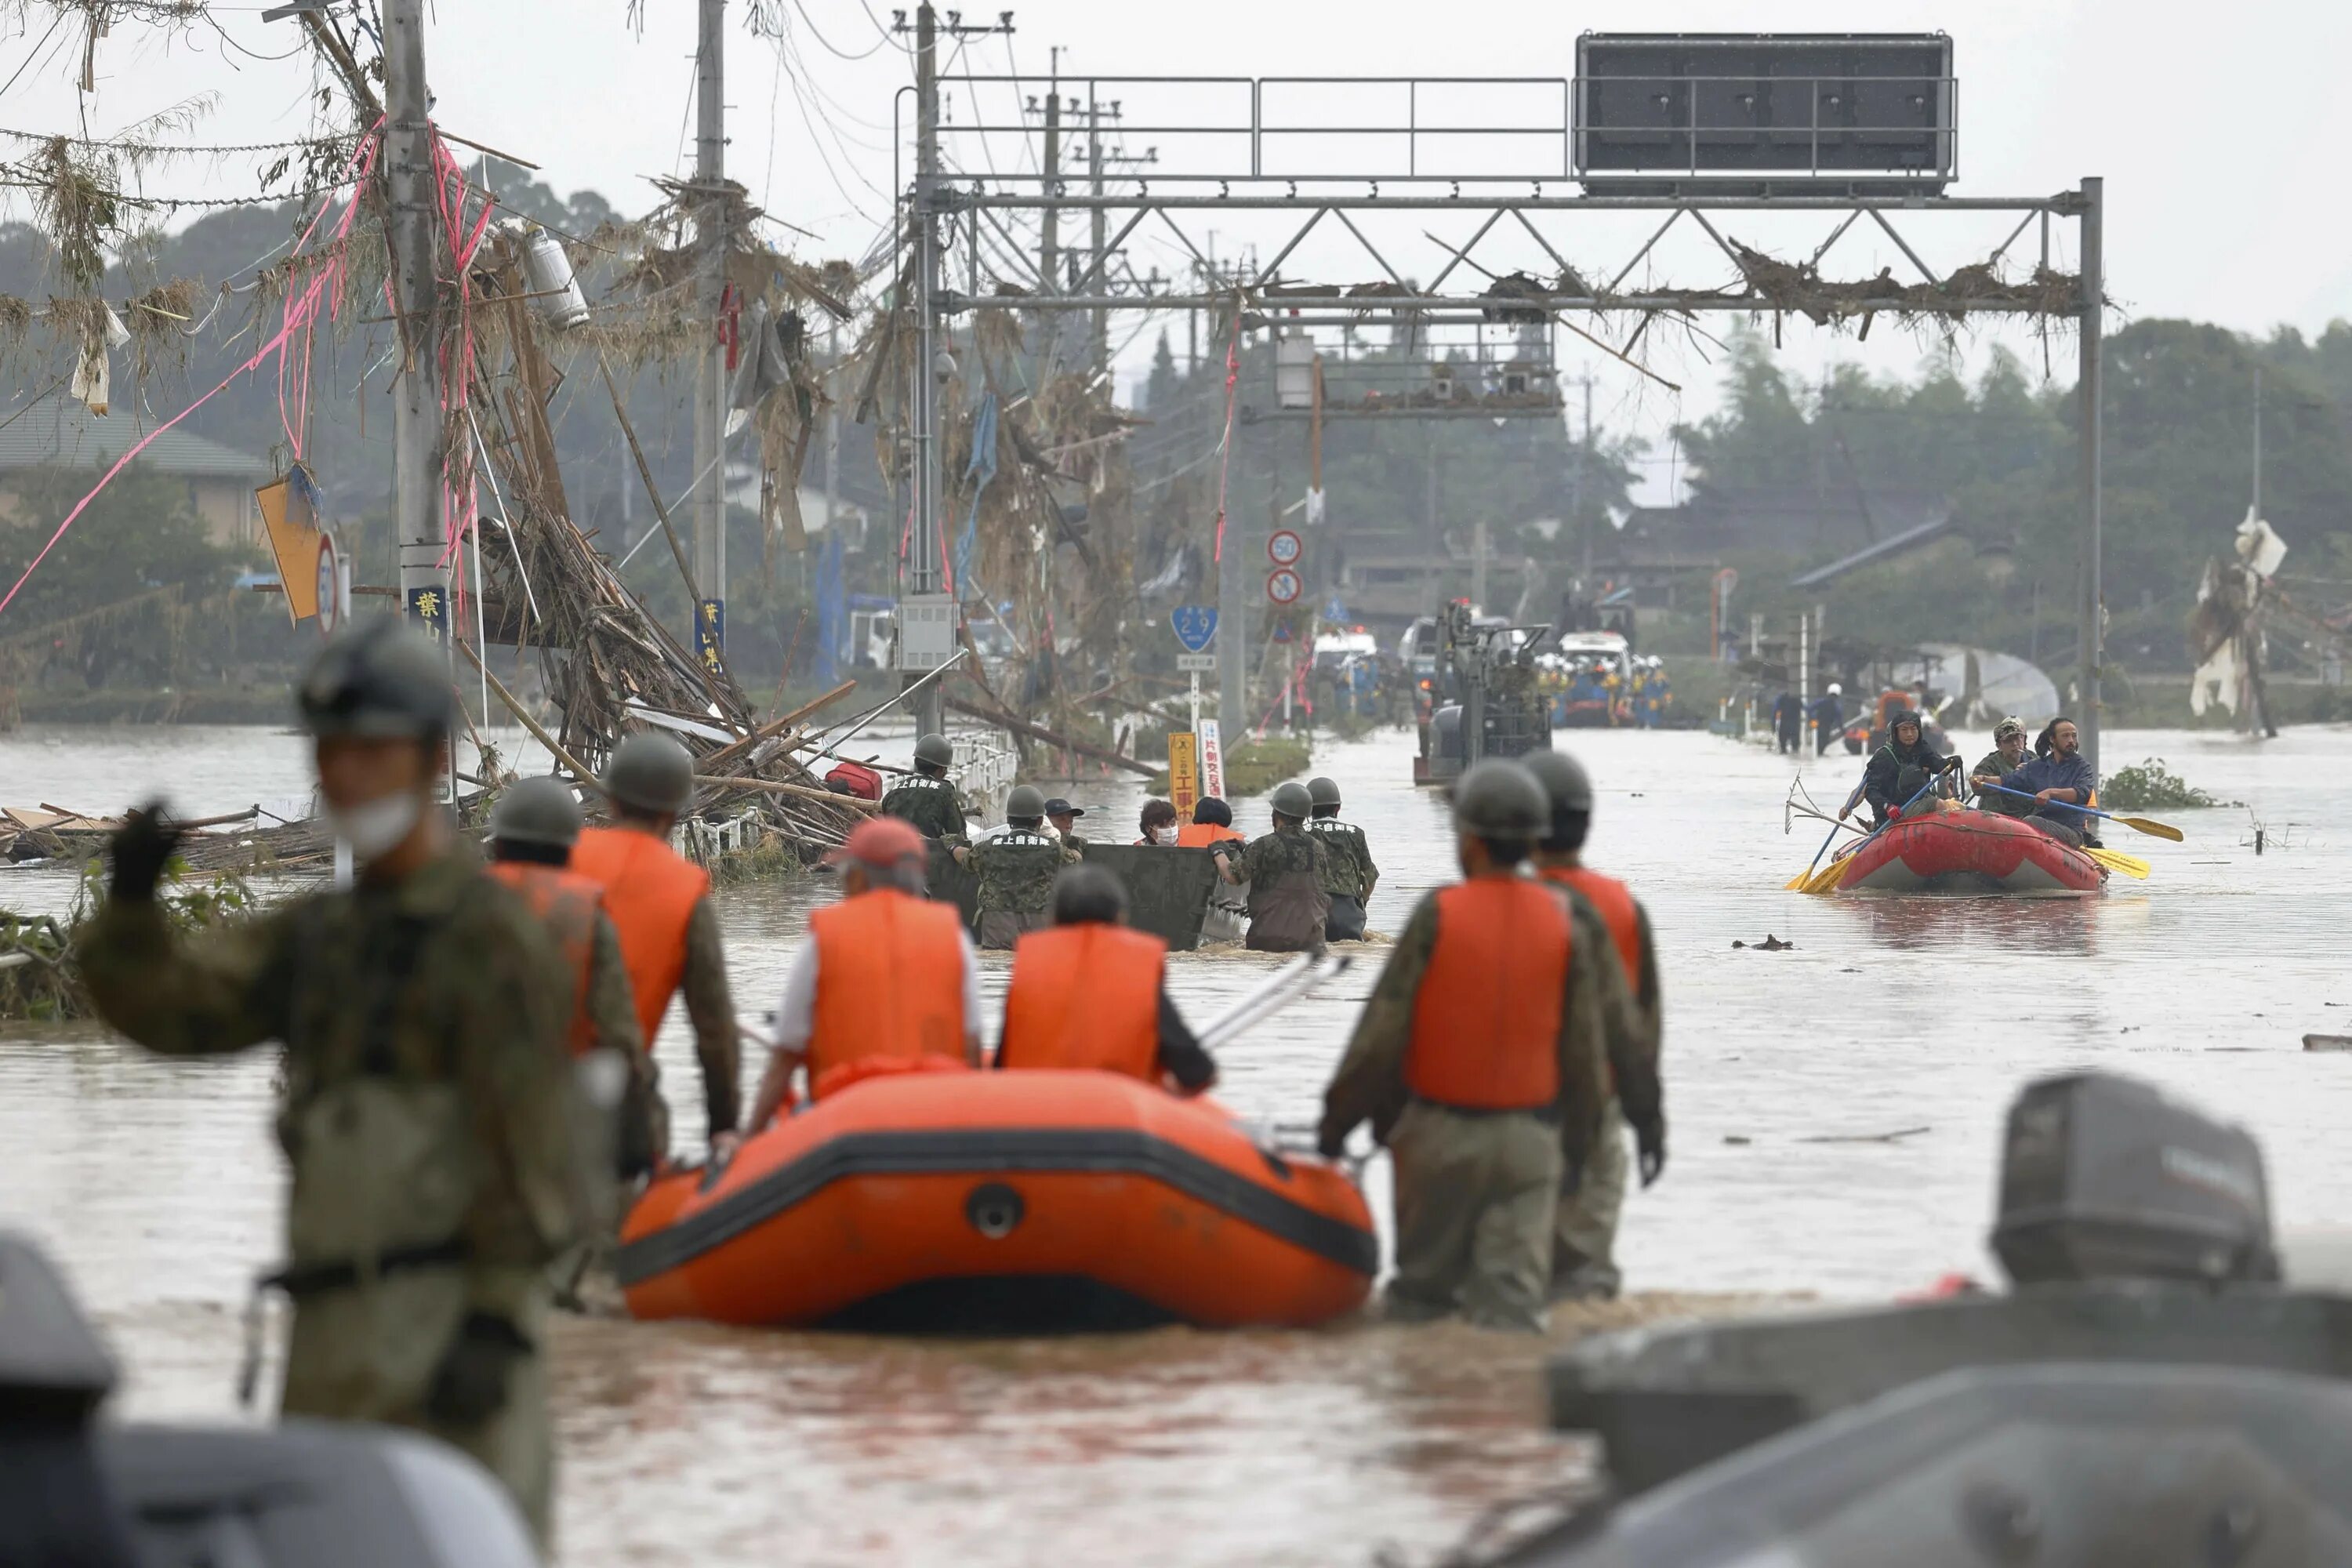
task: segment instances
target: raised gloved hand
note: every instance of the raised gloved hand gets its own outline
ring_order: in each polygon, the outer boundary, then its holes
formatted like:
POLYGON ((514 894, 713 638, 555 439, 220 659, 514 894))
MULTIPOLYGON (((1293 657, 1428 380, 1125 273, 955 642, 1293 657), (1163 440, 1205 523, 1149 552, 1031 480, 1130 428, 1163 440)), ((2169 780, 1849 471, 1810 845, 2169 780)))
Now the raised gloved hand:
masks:
POLYGON ((509 1379, 512 1367, 535 1348, 510 1321, 476 1311, 466 1316, 436 1368, 426 1403, 427 1414, 436 1421, 456 1427, 476 1427, 496 1414, 507 1402, 509 1379))
POLYGON ((1338 1128, 1335 1124, 1327 1121, 1318 1127, 1317 1141, 1318 1152, 1324 1159, 1336 1161, 1343 1156, 1349 1129, 1338 1128))
POLYGON ((1662 1119, 1646 1122, 1634 1128, 1637 1149, 1637 1165, 1641 1186, 1645 1189, 1654 1184, 1663 1172, 1666 1162, 1664 1124, 1662 1119))
POLYGON ((131 812, 110 841, 111 877, 110 888, 112 898, 136 901, 151 901, 165 869, 185 836, 184 830, 163 816, 163 802, 157 798, 131 812))

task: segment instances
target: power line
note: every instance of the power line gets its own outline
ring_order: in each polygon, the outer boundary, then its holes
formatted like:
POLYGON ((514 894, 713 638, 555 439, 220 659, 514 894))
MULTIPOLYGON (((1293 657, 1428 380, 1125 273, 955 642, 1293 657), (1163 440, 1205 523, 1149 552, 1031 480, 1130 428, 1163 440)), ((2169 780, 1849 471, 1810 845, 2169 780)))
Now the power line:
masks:
POLYGON ((841 59, 853 62, 864 60, 894 42, 890 35, 877 26, 878 37, 877 42, 861 54, 852 54, 843 50, 825 38, 798 0, 792 0, 793 7, 811 34, 823 47, 841 59))

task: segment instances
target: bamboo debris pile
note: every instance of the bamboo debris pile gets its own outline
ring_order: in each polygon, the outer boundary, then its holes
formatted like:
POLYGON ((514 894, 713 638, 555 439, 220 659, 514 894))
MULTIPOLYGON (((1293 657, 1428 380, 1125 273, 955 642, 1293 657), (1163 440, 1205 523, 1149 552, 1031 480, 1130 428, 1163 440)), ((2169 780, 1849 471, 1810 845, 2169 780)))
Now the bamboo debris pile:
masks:
MULTIPOLYGON (((484 670, 501 700, 584 784, 630 731, 651 727, 671 733, 695 756, 698 814, 754 815, 767 832, 809 853, 840 843, 861 815, 858 805, 827 791, 795 754, 814 738, 793 725, 855 688, 846 684, 805 708, 764 724, 723 661, 706 665, 648 611, 569 513, 546 410, 562 381, 541 340, 551 328, 521 303, 527 292, 515 246, 503 238, 486 249, 480 295, 504 303, 503 331, 496 341, 477 338, 466 426, 452 437, 473 442, 503 513, 483 533, 481 615, 486 637, 541 649, 546 685, 562 716, 551 734, 484 670)), ((615 412, 692 603, 703 599, 675 523, 664 505, 610 374, 601 367, 615 412)))

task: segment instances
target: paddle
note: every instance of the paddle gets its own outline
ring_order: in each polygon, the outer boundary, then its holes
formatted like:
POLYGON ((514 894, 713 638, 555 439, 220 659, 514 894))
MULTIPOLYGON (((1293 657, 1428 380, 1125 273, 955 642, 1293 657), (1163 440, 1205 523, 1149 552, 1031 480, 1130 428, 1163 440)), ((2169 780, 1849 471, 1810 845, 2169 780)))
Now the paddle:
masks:
MULTIPOLYGON (((1811 879, 1822 856, 1834 839, 1836 832, 1850 826, 1842 816, 1832 820, 1832 828, 1807 869, 1784 885, 1784 890, 1801 890, 1811 879)), ((1858 784, 1845 804, 1844 809, 1850 811, 1860 797, 1864 786, 1858 784)))
POLYGON ((1843 878, 1847 859, 1864 845, 1903 818, 1912 806, 1930 793, 1936 781, 1932 778, 1894 815, 1859 839, 1839 858, 1822 868, 1818 874, 1810 876, 1801 890, 1809 894, 1826 894, 1834 890, 1843 878))
POLYGON ((2121 852, 2086 846, 2080 851, 2111 870, 2120 872, 2136 879, 2147 879, 2152 868, 2150 862, 2121 852))
MULTIPOLYGON (((2055 803, 2064 811, 2115 821, 2147 835, 2179 842, 2184 841, 2183 830, 2152 819, 2120 816, 2081 805, 2055 803)), ((2011 789, 2001 784, 1976 786, 2023 799, 2039 799, 2033 793, 2011 789)))

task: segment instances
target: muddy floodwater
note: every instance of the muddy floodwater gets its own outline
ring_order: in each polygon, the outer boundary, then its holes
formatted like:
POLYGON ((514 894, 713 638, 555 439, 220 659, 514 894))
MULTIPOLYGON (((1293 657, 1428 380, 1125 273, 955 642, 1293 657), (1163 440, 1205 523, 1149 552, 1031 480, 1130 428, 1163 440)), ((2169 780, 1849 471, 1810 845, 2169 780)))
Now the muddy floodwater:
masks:
MULTIPOLYGON (((1993 1276, 1983 1245, 2001 1110, 2029 1076, 2091 1066, 2144 1075, 2259 1131, 2284 1229, 2332 1224, 2352 1187, 2352 1056, 2305 1053, 2304 1033, 2352 1033, 2343 890, 2352 868, 2352 731, 2314 727, 2259 745, 2231 737, 2131 731, 2106 737, 2108 768, 2154 755, 2238 808, 2159 814, 2188 830, 2180 846, 2111 829, 2107 842, 2153 861, 2155 876, 2084 900, 1811 900, 1781 890, 1820 842, 1818 823, 1782 832, 1791 763, 1765 751, 1692 732, 1565 734, 1601 788, 1591 859, 1634 883, 1654 921, 1666 996, 1671 1164, 1661 1184, 1630 1201, 1621 1251, 1637 1301, 1555 1330, 1797 1291, 1835 1300, 1877 1300, 1956 1269, 1993 1276)), ((909 1342, 666 1325, 564 1322, 557 1332, 562 1555, 569 1564, 1129 1562, 1185 1565, 1433 1561, 1505 1500, 1570 1489, 1590 1470, 1587 1446, 1540 1429, 1537 1343, 1457 1329, 1146 1336, 979 1343, 909 1342)), ((245 1282, 275 1258, 281 1171, 268 1132, 271 1063, 165 1064, 78 1026, 0 1035, 0 1224, 28 1228, 59 1255, 129 1363, 128 1413, 230 1418, 245 1282)), ((265 730, 33 731, 0 737, 0 804, 114 810, 159 784, 188 813, 290 805, 308 789, 300 740, 265 730)), ((1315 768, 1339 779, 1384 872, 1370 925, 1394 932, 1415 897, 1451 871, 1442 804, 1409 785, 1409 734, 1318 745, 1315 768)), ((1223 1055, 1223 1100, 1256 1120, 1307 1123, 1380 958, 1375 945, 1335 992, 1296 1007, 1223 1055)), ((722 893, 739 1005, 764 1009, 824 885, 814 879, 722 893)), ((1270 962, 1228 951, 1171 960, 1179 1005, 1206 1021, 1270 962)), ((1132 839, 1138 781, 1102 779, 1055 787, 1088 808, 1087 833, 1132 839)), ((700 1133, 694 1058, 674 1016, 658 1048, 681 1130, 700 1133)), ((68 878, 0 870, 0 909, 58 909, 72 898, 68 878)), ((1806 767, 1815 795, 1838 798, 1860 766, 1842 754, 1806 767)), ((1384 1210, 1387 1169, 1375 1160, 1366 1180, 1384 1210)), ((1255 800, 1237 809, 1251 832, 1266 820, 1255 800)), ((989 959, 992 1010, 1005 963, 989 959)))

